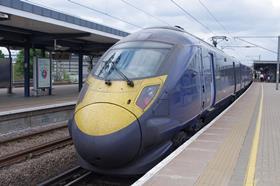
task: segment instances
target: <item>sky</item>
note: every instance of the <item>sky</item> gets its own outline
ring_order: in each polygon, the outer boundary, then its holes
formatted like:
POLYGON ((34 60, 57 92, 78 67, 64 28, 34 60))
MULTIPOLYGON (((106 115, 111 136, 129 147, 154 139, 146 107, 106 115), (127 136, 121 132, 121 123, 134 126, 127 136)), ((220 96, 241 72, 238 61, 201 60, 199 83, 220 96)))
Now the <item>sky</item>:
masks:
POLYGON ((132 33, 146 27, 169 25, 173 26, 178 25, 182 27, 188 32, 195 35, 210 43, 212 36, 227 36, 229 41, 221 41, 218 46, 222 46, 227 54, 237 57, 245 63, 251 64, 253 59, 272 60, 277 60, 277 54, 257 47, 244 48, 250 44, 234 38, 240 36, 275 36, 275 38, 242 38, 245 40, 261 46, 267 49, 277 52, 277 36, 280 35, 280 0, 172 0, 135 0, 46 0, 22 0, 42 6, 61 12, 88 20, 99 23, 125 31, 132 33), (119 20, 92 10, 93 9, 101 11, 123 20, 124 22, 119 20), (180 6, 192 16, 189 16, 175 5, 174 2, 180 6), (143 9, 146 13, 144 13, 138 9, 143 9), (213 18, 208 11, 215 17, 213 18), (126 4, 129 3, 135 7, 126 4))

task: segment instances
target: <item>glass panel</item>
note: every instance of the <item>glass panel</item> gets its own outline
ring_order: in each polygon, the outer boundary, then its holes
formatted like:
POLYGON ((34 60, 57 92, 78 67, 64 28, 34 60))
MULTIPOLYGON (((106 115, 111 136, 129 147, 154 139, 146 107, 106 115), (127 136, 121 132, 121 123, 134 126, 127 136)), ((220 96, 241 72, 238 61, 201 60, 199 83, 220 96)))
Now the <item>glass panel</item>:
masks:
POLYGON ((159 70, 162 65, 165 58, 169 51, 172 46, 167 44, 152 42, 126 42, 128 43, 123 43, 115 46, 108 52, 103 56, 96 69, 93 74, 103 79, 108 79, 112 80, 117 79, 121 79, 120 75, 116 71, 113 67, 113 62, 117 68, 130 79, 141 78, 153 76, 158 75, 159 70))

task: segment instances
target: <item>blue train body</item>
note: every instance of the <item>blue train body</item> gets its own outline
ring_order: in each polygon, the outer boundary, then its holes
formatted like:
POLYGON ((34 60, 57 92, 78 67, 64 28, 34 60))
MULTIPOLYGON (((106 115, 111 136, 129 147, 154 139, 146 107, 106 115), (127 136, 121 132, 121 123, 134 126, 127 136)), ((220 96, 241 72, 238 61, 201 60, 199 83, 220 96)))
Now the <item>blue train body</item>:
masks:
MULTIPOLYGON (((142 174, 153 166, 172 151, 178 143, 183 142, 186 130, 194 130, 201 127, 201 118, 205 117, 210 112, 220 107, 222 103, 240 93, 249 85, 252 80, 252 73, 250 68, 242 64, 236 59, 227 55, 218 49, 213 47, 201 40, 185 32, 178 28, 164 27, 158 28, 149 28, 133 34, 123 39, 106 52, 99 63, 113 50, 122 44, 133 42, 143 43, 148 42, 154 42, 170 45, 168 52, 159 70, 153 76, 144 78, 153 78, 159 76, 166 76, 165 80, 150 106, 139 115, 136 120, 127 126, 111 134, 99 136, 85 134, 78 125, 75 119, 79 109, 76 109, 74 117, 69 120, 69 130, 77 150, 81 165, 87 169, 106 174, 142 174), (94 159, 95 154, 99 154, 98 160, 94 159), (114 144, 110 145, 110 140, 115 139, 114 144)), ((88 91, 88 86, 85 87, 82 94, 88 91)), ((132 78, 132 80, 137 81, 142 78, 132 78)), ((106 78, 98 78, 102 80, 106 80, 106 78)), ((109 101, 113 104, 118 104, 112 101, 109 101)), ((133 111, 127 107, 127 110, 133 111)), ((112 80, 112 84, 116 83, 112 80)), ((83 99, 82 95, 79 99, 83 99)))

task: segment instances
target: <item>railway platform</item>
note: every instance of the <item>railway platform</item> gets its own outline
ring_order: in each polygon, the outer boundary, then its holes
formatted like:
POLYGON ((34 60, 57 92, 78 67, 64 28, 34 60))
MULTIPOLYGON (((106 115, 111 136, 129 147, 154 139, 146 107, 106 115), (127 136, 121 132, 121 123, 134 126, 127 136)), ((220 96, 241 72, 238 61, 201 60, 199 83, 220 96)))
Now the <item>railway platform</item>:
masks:
POLYGON ((65 125, 73 112, 77 100, 78 94, 78 90, 77 85, 60 85, 54 87, 53 95, 24 97, 22 94, 23 88, 14 88, 13 94, 7 95, 4 89, 0 89, 0 138, 5 137, 13 136, 21 133, 30 132, 34 130, 40 130, 46 128, 52 127, 58 125, 65 125))
POLYGON ((215 186, 224 185, 254 185, 261 186, 267 185, 272 186, 280 185, 280 111, 279 107, 280 103, 280 91, 275 91, 275 84, 265 83, 253 83, 250 88, 229 107, 180 147, 142 177, 133 185, 211 185, 215 186))
POLYGON ((37 107, 52 105, 58 104, 62 104, 71 102, 73 104, 77 99, 79 92, 76 84, 71 84, 73 85, 57 85, 53 86, 53 95, 49 96, 50 95, 44 96, 38 96, 24 97, 23 94, 23 88, 14 88, 13 90, 13 94, 9 95, 8 96, 6 92, 7 90, 5 89, 0 89, 0 113, 4 113, 2 115, 6 112, 8 112, 16 110, 23 110, 32 108, 37 107))

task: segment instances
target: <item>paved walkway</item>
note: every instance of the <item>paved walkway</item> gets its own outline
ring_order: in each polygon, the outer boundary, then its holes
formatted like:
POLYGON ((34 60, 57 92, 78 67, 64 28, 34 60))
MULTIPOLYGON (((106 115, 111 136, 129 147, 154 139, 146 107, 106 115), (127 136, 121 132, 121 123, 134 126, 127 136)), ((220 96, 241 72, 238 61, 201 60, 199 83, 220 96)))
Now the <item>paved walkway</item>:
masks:
POLYGON ((263 84, 264 88, 264 101, 262 113, 262 117, 260 137, 260 141, 258 151, 256 171, 255 181, 257 185, 270 186, 274 185, 280 186, 280 90, 278 91, 275 90, 275 84, 263 84))
POLYGON ((200 135, 195 137, 191 144, 184 144, 184 148, 179 149, 172 154, 165 160, 149 172, 137 182, 137 184, 154 185, 211 185, 215 186, 224 185, 258 185, 280 186, 280 108, 280 91, 275 91, 275 84, 258 83, 254 83, 245 94, 205 131, 200 135), (174 157, 171 161, 167 160, 172 156, 174 157))
POLYGON ((78 90, 78 85, 74 84, 75 85, 61 85, 53 86, 53 95, 49 96, 45 96, 35 97, 34 96, 27 98, 23 96, 24 92, 23 88, 14 88, 13 91, 14 92, 11 96, 7 94, 7 89, 0 89, 0 112, 4 111, 8 111, 16 109, 28 108, 32 107, 43 106, 53 104, 68 102, 72 101, 76 101, 79 93, 78 90))

